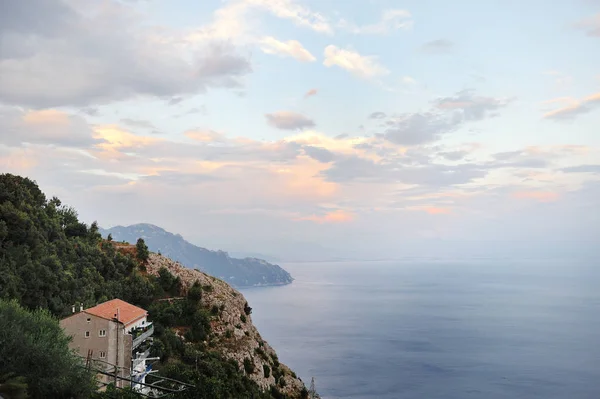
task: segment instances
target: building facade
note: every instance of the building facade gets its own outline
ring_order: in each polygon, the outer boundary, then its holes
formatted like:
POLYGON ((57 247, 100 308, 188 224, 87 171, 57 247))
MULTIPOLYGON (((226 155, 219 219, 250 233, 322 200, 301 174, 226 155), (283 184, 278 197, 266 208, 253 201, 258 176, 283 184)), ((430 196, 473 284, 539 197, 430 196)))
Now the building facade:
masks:
POLYGON ((133 381, 135 386, 141 387, 138 382, 144 382, 147 369, 145 360, 149 353, 149 344, 152 338, 153 326, 147 319, 147 311, 119 299, 114 299, 85 310, 80 306, 80 311, 76 312, 60 321, 61 326, 72 339, 70 347, 74 349, 83 357, 94 364, 94 369, 103 371, 99 376, 99 382, 103 385, 113 383, 118 387, 129 386, 133 381))

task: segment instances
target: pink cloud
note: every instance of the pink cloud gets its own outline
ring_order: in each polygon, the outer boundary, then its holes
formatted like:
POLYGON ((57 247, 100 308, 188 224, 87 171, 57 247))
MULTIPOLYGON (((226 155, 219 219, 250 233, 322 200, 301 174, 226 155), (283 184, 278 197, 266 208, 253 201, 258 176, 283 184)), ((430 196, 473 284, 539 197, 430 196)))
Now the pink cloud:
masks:
POLYGON ((351 222, 354 218, 354 214, 343 210, 338 210, 334 211, 328 212, 323 215, 314 215, 293 219, 299 221, 310 221, 321 224, 328 223, 342 223, 351 222))
POLYGON ((555 192, 547 191, 523 191, 519 192, 516 192, 511 195, 515 198, 522 199, 530 199, 535 200, 541 202, 550 202, 555 201, 559 198, 559 194, 555 192))
POLYGON ((317 95, 318 91, 316 88, 312 88, 314 89, 311 89, 306 93, 304 97, 307 98, 317 95))

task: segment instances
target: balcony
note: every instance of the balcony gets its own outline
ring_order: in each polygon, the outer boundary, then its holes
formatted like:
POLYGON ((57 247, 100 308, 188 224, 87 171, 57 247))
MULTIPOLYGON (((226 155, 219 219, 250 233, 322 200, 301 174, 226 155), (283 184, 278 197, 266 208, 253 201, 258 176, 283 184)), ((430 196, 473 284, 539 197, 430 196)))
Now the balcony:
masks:
POLYGON ((135 330, 131 332, 132 338, 133 336, 132 350, 136 349, 139 346, 154 333, 154 327, 152 324, 144 328, 140 328, 135 330))

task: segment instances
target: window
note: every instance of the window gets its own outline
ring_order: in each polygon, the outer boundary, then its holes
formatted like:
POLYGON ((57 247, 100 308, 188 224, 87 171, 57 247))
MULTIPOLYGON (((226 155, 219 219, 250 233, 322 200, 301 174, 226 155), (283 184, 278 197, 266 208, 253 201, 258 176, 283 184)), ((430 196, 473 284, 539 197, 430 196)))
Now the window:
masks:
POLYGON ((102 358, 100 359, 106 358, 106 352, 102 351, 100 351, 99 354, 99 358, 102 358))
POLYGON ((89 338, 90 337, 90 333, 91 332, 87 331, 85 333, 85 338, 89 338))
POLYGON ((105 337, 106 335, 106 330, 102 329, 100 330, 99 331, 99 337, 105 337))
POLYGON ((87 322, 90 323, 91 322, 91 318, 87 318, 87 322))

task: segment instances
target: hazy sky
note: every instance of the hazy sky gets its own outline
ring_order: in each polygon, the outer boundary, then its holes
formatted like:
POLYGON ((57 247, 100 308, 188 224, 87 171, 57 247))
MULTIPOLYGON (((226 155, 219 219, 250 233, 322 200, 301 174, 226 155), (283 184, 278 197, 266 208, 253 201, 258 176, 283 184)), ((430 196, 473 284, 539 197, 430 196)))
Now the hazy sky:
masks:
POLYGON ((46 192, 77 208, 85 221, 98 220, 103 227, 140 222, 154 223, 206 247, 255 252, 318 251, 317 245, 338 252, 393 254, 395 245, 418 239, 528 241, 585 240, 599 242, 600 218, 600 0, 455 1, 343 0, 4 0, 0 2, 0 170, 33 177, 46 192))

